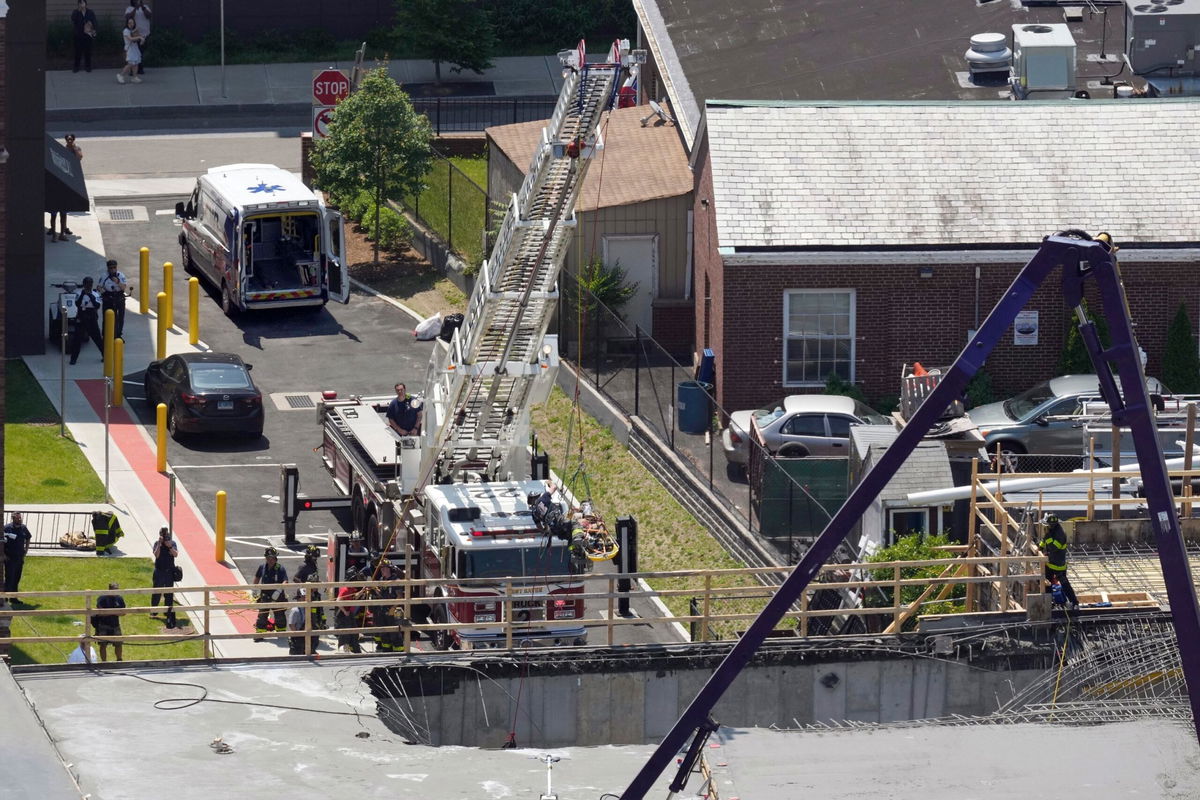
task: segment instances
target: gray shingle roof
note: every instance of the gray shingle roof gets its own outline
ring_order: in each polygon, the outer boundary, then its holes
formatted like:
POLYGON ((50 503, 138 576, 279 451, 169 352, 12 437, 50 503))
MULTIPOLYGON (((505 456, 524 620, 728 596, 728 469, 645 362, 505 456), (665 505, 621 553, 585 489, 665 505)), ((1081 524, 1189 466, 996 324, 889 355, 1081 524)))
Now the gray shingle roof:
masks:
POLYGON ((785 247, 989 244, 1037 243, 1042 236, 1067 227, 1111 231, 1120 242, 1196 242, 1200 215, 1200 102, 1188 100, 1090 101, 1060 102, 741 105, 717 102, 705 104, 720 247, 785 247))
MULTIPOLYGON (((904 499, 909 493, 954 487, 954 483, 945 446, 939 442, 920 442, 880 494, 882 501, 904 499)), ((873 466, 882 454, 896 439, 898 431, 882 426, 851 425, 850 433, 851 443, 859 457, 873 466)))

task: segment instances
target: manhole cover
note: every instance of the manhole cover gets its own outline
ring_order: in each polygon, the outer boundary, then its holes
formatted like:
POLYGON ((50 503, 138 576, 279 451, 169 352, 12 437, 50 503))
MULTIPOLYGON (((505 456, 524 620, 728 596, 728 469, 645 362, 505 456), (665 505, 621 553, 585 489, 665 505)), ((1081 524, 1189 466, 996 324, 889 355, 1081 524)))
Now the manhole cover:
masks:
POLYGON ((315 408, 315 404, 313 400, 310 396, 302 394, 296 395, 286 395, 285 399, 291 409, 300 409, 315 408))
POLYGON ((148 222, 149 218, 147 210, 145 206, 123 207, 112 207, 96 206, 96 213, 101 222, 117 223, 132 222, 148 222))

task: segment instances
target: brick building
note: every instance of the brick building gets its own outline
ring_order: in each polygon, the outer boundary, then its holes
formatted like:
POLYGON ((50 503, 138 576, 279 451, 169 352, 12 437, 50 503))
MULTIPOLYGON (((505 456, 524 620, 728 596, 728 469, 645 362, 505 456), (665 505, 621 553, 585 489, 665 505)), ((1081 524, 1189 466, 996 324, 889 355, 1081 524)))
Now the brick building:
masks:
MULTIPOLYGON (((1168 323, 1181 302, 1200 321, 1200 294, 1195 280, 1200 259, 1200 170, 1190 134, 1200 120, 1200 105, 1191 100, 1010 103, 781 104, 708 101, 693 156, 695 171, 696 347, 713 347, 718 365, 718 402, 728 410, 757 406, 793 392, 820 391, 830 371, 859 384, 871 400, 898 394, 901 366, 917 359, 928 365, 950 363, 1044 236, 1065 228, 1112 232, 1120 246, 1125 286, 1150 375, 1160 369, 1168 323)), ((1066 320, 1057 283, 1037 291, 1018 343, 1010 330, 985 367, 999 393, 1021 390, 1052 375, 1061 352, 1066 320)))

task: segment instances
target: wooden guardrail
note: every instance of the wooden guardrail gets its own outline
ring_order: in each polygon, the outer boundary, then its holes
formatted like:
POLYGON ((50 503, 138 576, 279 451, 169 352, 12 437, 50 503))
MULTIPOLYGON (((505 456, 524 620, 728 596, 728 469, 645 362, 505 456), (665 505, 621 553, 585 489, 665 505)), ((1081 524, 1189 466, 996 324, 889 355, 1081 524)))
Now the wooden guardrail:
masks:
MULTIPOLYGON (((0 593, 0 616, 13 621, 43 617, 80 617, 85 639, 95 642, 149 644, 197 640, 203 643, 204 658, 215 657, 215 644, 230 640, 293 637, 303 638, 306 654, 314 653, 319 637, 394 633, 407 653, 417 633, 430 639, 439 632, 481 628, 501 634, 504 650, 518 645, 538 628, 514 618, 515 603, 530 600, 520 589, 528 580, 403 580, 284 584, 291 599, 298 590, 308 599, 315 590, 329 597, 337 586, 393 592, 398 596, 335 600, 289 599, 263 604, 244 597, 253 588, 243 585, 172 587, 175 598, 193 600, 174 604, 176 614, 191 620, 192 630, 104 637, 93 634, 92 617, 160 613, 164 608, 145 605, 145 595, 164 591, 153 587, 106 590, 0 593), (451 583, 467 588, 500 585, 500 613, 495 623, 416 623, 420 603, 431 610, 463 599, 446 594, 451 583), (214 622, 231 614, 295 607, 306 608, 303 630, 246 633, 214 631, 214 622), (337 608, 387 608, 397 623, 383 628, 362 623, 348 628, 314 629, 312 609, 322 608, 331 621, 337 608), (80 605, 69 608, 6 608, 10 599, 30 603, 38 598, 78 597, 80 605), (122 609, 96 608, 98 597, 119 594, 128 606, 122 609)), ((551 621, 586 628, 592 644, 598 644, 592 633, 603 633, 602 644, 615 645, 617 629, 626 625, 695 623, 699 642, 735 637, 735 625, 755 618, 769 597, 760 583, 727 586, 728 580, 772 572, 787 573, 787 568, 759 567, 727 570, 699 570, 539 577, 538 585, 569 581, 584 583, 585 592, 566 596, 571 600, 583 600, 591 614, 605 608, 604 614, 583 619, 551 621), (699 600, 700 613, 675 615, 668 612, 623 618, 616 611, 621 598, 665 602, 699 600), (632 578, 635 589, 625 594, 616 589, 620 577, 632 578), (639 587, 659 582, 672 588, 647 589, 639 587)), ((796 609, 785 617, 802 637, 808 635, 810 621, 820 617, 879 616, 888 620, 887 631, 898 630, 935 590, 944 599, 956 585, 1040 580, 1044 559, 1037 556, 956 557, 910 562, 868 562, 824 565, 821 577, 807 589, 796 609), (829 590, 891 590, 891 606, 809 609, 814 592, 829 590), (940 567, 937 577, 905 578, 904 571, 919 567, 940 567), (922 592, 914 603, 903 602, 903 589, 921 586, 922 592), (870 574, 890 570, 890 578, 876 581, 870 574)), ((81 636, 18 635, 2 640, 8 644, 36 643, 76 645, 81 636)))

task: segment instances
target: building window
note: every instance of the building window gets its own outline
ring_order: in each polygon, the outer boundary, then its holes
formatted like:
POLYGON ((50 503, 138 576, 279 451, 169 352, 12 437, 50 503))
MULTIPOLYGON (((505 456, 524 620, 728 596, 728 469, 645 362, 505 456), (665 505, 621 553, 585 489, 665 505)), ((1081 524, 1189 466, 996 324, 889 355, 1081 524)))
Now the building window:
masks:
POLYGON ((785 358, 784 384, 791 386, 824 385, 831 372, 850 382, 855 381, 854 368, 855 295, 853 290, 793 290, 784 294, 785 358))

